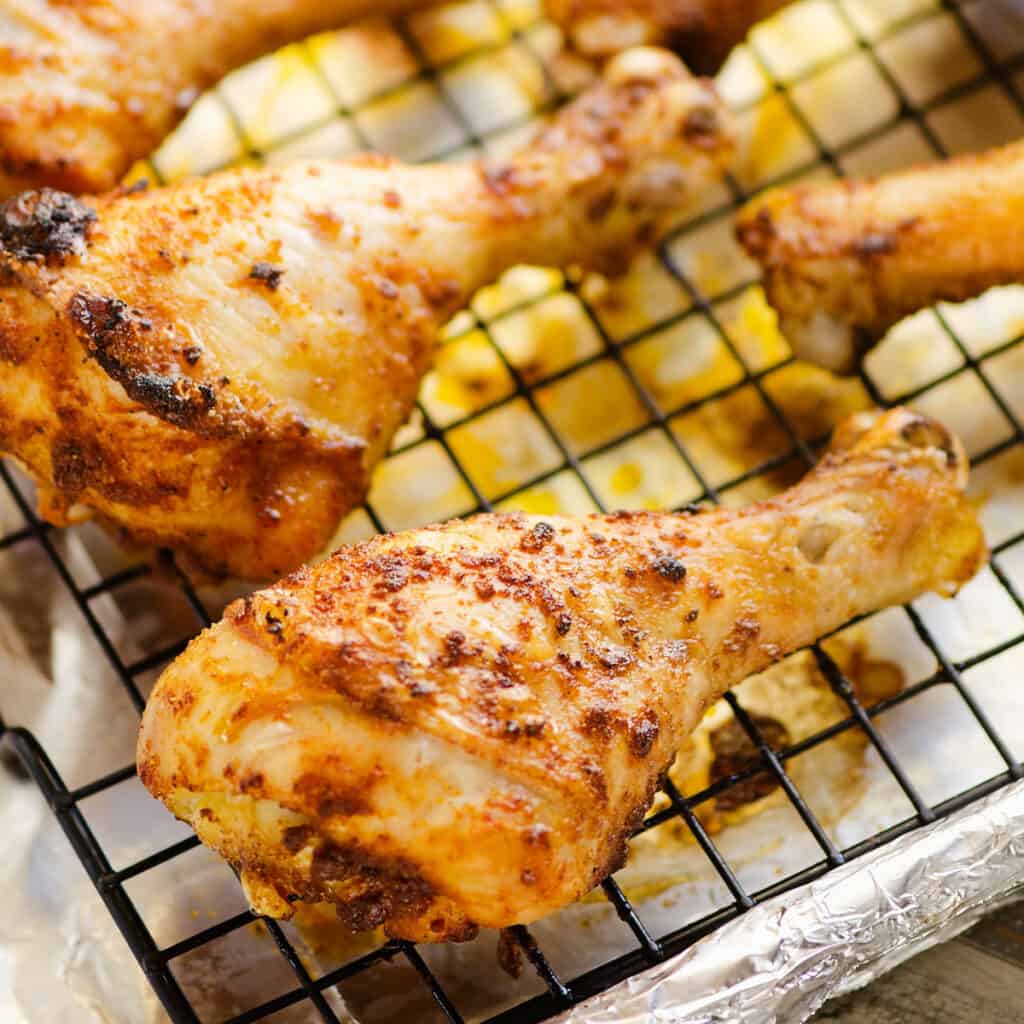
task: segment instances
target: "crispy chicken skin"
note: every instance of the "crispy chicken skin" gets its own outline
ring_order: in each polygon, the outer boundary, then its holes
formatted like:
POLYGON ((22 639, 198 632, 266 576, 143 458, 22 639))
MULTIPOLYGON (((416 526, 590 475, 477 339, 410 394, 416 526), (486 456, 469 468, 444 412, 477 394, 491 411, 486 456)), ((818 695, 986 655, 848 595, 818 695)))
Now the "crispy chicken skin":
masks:
POLYGON ((136 159, 147 155, 179 121, 198 94, 231 70, 286 43, 370 14, 393 14, 435 5, 425 0, 239 0, 1 0, 0 5, 0 198, 41 184, 74 192, 100 192, 113 188, 136 159))
POLYGON ((57 525, 93 510, 136 543, 177 549, 189 567, 207 574, 269 580, 294 569, 325 547, 343 514, 363 498, 371 470, 410 411, 439 330, 476 289, 519 261, 617 270, 656 233, 658 221, 719 172, 732 151, 723 110, 709 82, 692 78, 674 55, 639 48, 619 57, 596 84, 509 161, 408 167, 378 157, 232 171, 158 190, 81 200, 50 190, 25 193, 0 209, 0 449, 16 456, 40 485, 40 511, 57 525))
POLYGON ((751 201, 738 215, 737 234, 750 255, 763 265, 766 295, 779 314, 781 329, 799 356, 842 374, 855 370, 861 356, 903 317, 939 301, 964 301, 993 286, 1024 281, 1024 233, 1019 229, 1024 208, 1024 142, 976 155, 962 157, 869 180, 799 185, 773 190, 751 201))
POLYGON ((642 818, 679 745, 725 688, 856 616, 936 588, 947 592, 974 575, 986 553, 982 533, 963 491, 967 463, 960 444, 934 422, 901 409, 859 415, 839 428, 831 452, 803 482, 780 496, 745 509, 560 518, 494 514, 374 539, 228 607, 224 620, 199 636, 158 681, 142 721, 137 764, 143 783, 239 870, 254 908, 274 916, 288 915, 291 900, 330 901, 354 929, 383 926, 390 935, 415 940, 466 939, 478 929, 529 922, 578 898, 623 863, 626 838, 642 818))
POLYGON ((632 45, 649 44, 663 45, 679 53, 693 70, 703 74, 711 74, 717 71, 733 48, 743 40, 752 26, 786 5, 790 0, 547 0, 547 9, 551 18, 562 26, 575 49, 590 57, 607 58, 632 45))
MULTIPOLYGON (((286 43, 372 15, 397 15, 439 5, 440 0, 221 0, 0 0, 0 199, 33 187, 49 186, 73 193, 97 193, 113 189, 136 160, 149 154, 176 125, 200 93, 235 68, 286 43)), ((663 43, 676 49, 702 73, 712 73, 754 22, 781 6, 784 0, 725 0, 547 0, 548 13, 563 24, 580 50, 604 59, 640 43, 663 43)))

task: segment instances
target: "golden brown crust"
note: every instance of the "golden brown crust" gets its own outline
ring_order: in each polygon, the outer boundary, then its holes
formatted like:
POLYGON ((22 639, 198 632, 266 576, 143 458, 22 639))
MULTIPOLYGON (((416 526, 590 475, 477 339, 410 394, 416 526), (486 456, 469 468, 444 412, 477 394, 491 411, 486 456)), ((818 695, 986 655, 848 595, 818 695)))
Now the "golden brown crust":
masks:
POLYGON ((835 447, 801 484, 775 499, 745 509, 676 514, 638 513, 577 519, 492 515, 371 540, 229 607, 222 622, 202 635, 159 681, 145 715, 138 752, 140 776, 147 787, 241 870, 260 909, 285 914, 289 897, 357 905, 357 913, 403 938, 445 938, 532 920, 580 896, 623 862, 626 840, 641 819, 677 748, 723 689, 859 614, 967 580, 986 553, 980 528, 963 494, 967 461, 959 444, 939 425, 903 410, 855 418, 838 432, 835 447), (319 850, 341 847, 330 879, 313 871, 319 850))
MULTIPOLYGON (((80 0, 72 5, 52 0, 8 0, 9 16, 22 30, 14 41, 0 47, 0 198, 45 185, 75 194, 100 192, 112 189, 136 160, 149 154, 185 114, 196 97, 231 70, 287 42, 370 15, 394 15, 436 5, 440 0, 276 0, 255 5, 242 0, 200 4, 183 0, 80 0)), ((695 0, 547 0, 550 15, 562 23, 581 50, 605 59, 637 44, 661 44, 677 50, 698 73, 712 73, 754 22, 781 6, 783 0, 717 3, 695 0)))
POLYGON ((657 50, 627 53, 607 69, 606 79, 559 114, 539 138, 503 164, 502 187, 494 187, 494 163, 408 167, 382 157, 231 171, 165 188, 78 199, 49 190, 26 194, 0 206, 0 355, 10 366, 0 382, 0 447, 20 459, 40 485, 42 511, 58 524, 89 508, 140 544, 171 547, 205 574, 273 579, 318 554, 344 514, 362 499, 374 466, 413 407, 420 380, 430 365, 438 328, 481 286, 514 263, 533 260, 607 268, 629 259, 661 217, 720 171, 732 148, 727 123, 710 83, 692 79, 677 58, 657 50), (594 195, 611 196, 598 218, 591 215, 594 195), (697 114, 702 132, 684 130, 697 114))
POLYGON ((0 290, 0 306, 7 314, 20 305, 22 330, 10 333, 2 354, 7 384, 0 406, 0 443, 29 469, 39 482, 40 512, 59 526, 79 517, 81 506, 91 507, 130 544, 173 547, 185 556, 185 565, 212 575, 243 573, 264 576, 287 570, 305 558, 330 535, 343 512, 361 498, 366 478, 361 444, 339 444, 314 431, 290 440, 269 429, 222 430, 216 436, 175 426, 159 395, 137 393, 137 404, 118 392, 97 362, 90 362, 70 331, 24 292, 0 290), (43 347, 31 343, 42 338, 43 347))
POLYGON ((548 15, 563 27, 576 49, 590 57, 607 58, 629 46, 642 44, 664 46, 679 54, 697 74, 714 74, 732 49, 743 40, 752 26, 784 6, 789 0, 547 0, 548 15))
POLYGON ((149 154, 185 114, 196 97, 231 70, 286 43, 370 15, 396 14, 432 5, 430 0, 272 0, 256 4, 237 0, 197 3, 191 0, 6 0, 4 13, 11 23, 9 41, 0 45, 0 198, 43 185, 74 193, 105 191, 114 187, 134 161, 149 154))
POLYGON ((1024 191, 1024 144, 1017 143, 997 150, 910 169, 874 179, 799 185, 773 190, 751 201, 737 216, 737 233, 747 252, 763 266, 766 296, 779 313, 781 328, 799 356, 841 373, 854 371, 863 353, 905 316, 940 301, 964 301, 995 285, 1024 281, 1024 248, 1018 228, 1024 191))

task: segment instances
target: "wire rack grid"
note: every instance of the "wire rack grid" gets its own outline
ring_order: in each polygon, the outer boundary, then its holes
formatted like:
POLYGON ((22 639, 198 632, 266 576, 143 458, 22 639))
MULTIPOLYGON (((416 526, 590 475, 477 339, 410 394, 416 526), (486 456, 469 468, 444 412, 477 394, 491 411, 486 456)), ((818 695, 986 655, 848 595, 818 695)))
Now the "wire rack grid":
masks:
MULTIPOLYGON (((906 2, 889 6, 841 0, 809 0, 784 15, 788 29, 829 28, 816 54, 795 63, 776 37, 758 31, 732 62, 738 118, 770 113, 793 137, 777 174, 743 170, 662 243, 654 269, 674 297, 666 313, 624 330, 589 281, 539 274, 511 298, 479 301, 449 329, 441 357, 470 343, 501 384, 480 388, 453 406, 428 380, 414 422, 402 431, 365 507, 346 526, 343 537, 412 524, 405 519, 556 502, 572 511, 650 501, 651 494, 621 495, 607 484, 640 439, 669 459, 676 503, 739 501, 811 466, 826 429, 811 430, 793 415, 793 394, 777 384, 794 365, 784 349, 763 358, 738 339, 728 313, 757 287, 751 266, 734 256, 724 283, 710 284, 690 254, 727 232, 730 216, 753 190, 814 174, 837 174, 900 162, 905 154, 934 157, 1015 134, 1024 123, 1024 32, 1014 39, 990 31, 990 3, 906 2), (725 410, 739 396, 755 404, 778 445, 725 471, 694 444, 684 425, 715 405, 725 410), (679 330, 703 332, 732 370, 701 393, 660 391, 636 353, 679 330), (613 376, 631 420, 609 436, 575 438, 548 396, 597 370, 613 376), (504 326, 553 302, 582 319, 572 329, 590 339, 555 366, 526 366, 502 339, 504 326), (823 81, 854 67, 880 90, 872 114, 851 108, 843 124, 820 120, 806 101, 823 81), (472 464, 474 427, 523 436, 531 454, 510 473, 483 472, 472 464), (396 489, 388 467, 404 482, 426 465, 450 482, 437 507, 420 501, 414 513, 388 505, 396 489), (941 88, 929 90, 904 72, 924 53, 919 40, 929 32, 955 49, 941 88), (996 137, 976 138, 971 110, 984 103, 996 137)), ((1024 532, 1005 528, 994 540, 991 579, 1020 623, 980 650, 956 651, 920 603, 904 610, 913 631, 934 658, 934 670, 892 696, 865 702, 824 642, 811 648, 816 665, 846 709, 839 721, 794 743, 774 744, 735 694, 724 698, 757 754, 749 766, 692 793, 667 782, 661 807, 640 826, 646 832, 672 820, 683 822, 729 892, 727 904, 665 932, 654 931, 614 879, 603 882, 603 893, 632 936, 632 948, 574 977, 562 977, 529 928, 512 928, 508 938, 534 970, 544 989, 490 1020, 541 1021, 684 949, 728 920, 1023 776, 1020 747, 1001 734, 965 674, 1024 642, 1024 608, 1012 556, 1024 532), (864 735, 914 812, 851 845, 841 846, 802 795, 787 766, 803 754, 849 731, 864 735), (784 794, 818 848, 816 861, 754 891, 744 884, 697 813, 698 807, 766 773, 784 794), (876 720, 942 686, 953 692, 996 752, 999 770, 953 795, 931 800, 904 766, 876 720)), ((484 0, 467 6, 483 40, 445 48, 414 18, 385 29, 401 70, 357 96, 336 83, 325 50, 310 43, 288 49, 303 76, 313 79, 323 104, 301 107, 303 121, 270 135, 247 123, 245 88, 229 80, 206 98, 177 138, 187 138, 196 117, 219 123, 230 141, 202 166, 179 167, 173 139, 142 172, 161 181, 183 170, 212 170, 223 163, 382 146, 382 108, 414 92, 429 107, 428 127, 398 139, 410 158, 444 159, 499 146, 564 98, 565 85, 550 58, 550 29, 529 4, 484 0), (468 111, 462 100, 475 67, 510 59, 535 82, 531 103, 496 123, 468 111)), ((184 838, 116 871, 82 804, 132 778, 132 764, 70 789, 29 731, 9 727, 5 741, 38 785, 171 1019, 178 1024, 202 1019, 173 971, 176 960, 254 922, 248 911, 227 917, 170 946, 159 946, 125 886, 196 847, 195 837, 184 838)), ((970 447, 976 471, 1013 454, 1024 440, 1020 398, 1008 383, 1024 350, 1019 331, 980 342, 963 329, 963 314, 946 309, 927 313, 927 342, 946 353, 896 387, 884 357, 860 371, 858 397, 880 405, 909 401, 940 406, 956 420, 998 420, 995 436, 970 447), (971 394, 975 403, 958 412, 949 395, 971 394)), ((109 636, 93 606, 98 599, 145 580, 147 566, 124 567, 85 587, 66 563, 54 531, 39 519, 16 471, 5 465, 0 474, 24 524, 0 539, 0 549, 36 544, 49 560, 138 712, 145 706, 145 680, 183 648, 184 639, 129 661, 109 636)), ((328 993, 383 961, 402 958, 421 979, 440 1019, 458 1023, 465 1016, 416 946, 392 941, 316 977, 280 925, 262 921, 294 977, 290 990, 230 1018, 230 1024, 263 1020, 305 1002, 328 1023, 340 1020, 328 993)), ((217 610, 183 578, 178 582, 199 629, 217 610)))

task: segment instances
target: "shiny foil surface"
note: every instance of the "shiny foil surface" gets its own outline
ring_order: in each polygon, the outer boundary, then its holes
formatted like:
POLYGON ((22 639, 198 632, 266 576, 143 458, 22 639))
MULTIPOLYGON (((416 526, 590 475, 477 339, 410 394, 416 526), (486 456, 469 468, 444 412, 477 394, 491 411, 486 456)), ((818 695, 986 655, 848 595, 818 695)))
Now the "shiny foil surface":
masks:
POLYGON ((832 872, 819 881, 761 905, 713 933, 690 950, 557 1018, 560 1024, 657 1024, 664 1022, 752 1024, 805 1021, 830 998, 860 988, 920 951, 957 935, 1002 904, 1019 897, 1024 878, 1024 782, 1017 782, 956 814, 832 872))
MULTIPOLYGON (((999 730, 1013 759, 1024 755, 1024 288, 1010 287, 904 320, 866 360, 862 377, 840 378, 794 361, 750 264, 733 239, 732 217, 741 198, 773 184, 843 175, 867 175, 1024 137, 1024 3, 1013 0, 801 0, 756 29, 718 75, 719 90, 736 112, 739 150, 733 176, 681 216, 661 248, 614 282, 524 266, 482 290, 448 327, 416 412, 375 474, 368 504, 340 525, 336 544, 469 513, 480 504, 544 514, 679 507, 708 493, 733 506, 775 494, 806 471, 805 454, 843 418, 878 401, 909 403, 953 428, 974 460, 970 488, 995 555, 992 564, 950 601, 931 595, 870 617, 823 641, 822 648, 850 681, 884 744, 925 806, 940 806, 1005 774, 1008 765, 964 700, 967 696, 999 730)), ((807 651, 736 687, 737 700, 769 727, 790 781, 837 850, 855 849, 888 830, 902 833, 886 845, 739 916, 691 947, 562 1015, 579 1022, 800 1022, 830 997, 866 983, 908 956, 965 928, 1024 884, 1024 783, 1014 783, 922 829, 909 829, 916 809, 807 651)), ((380 19, 322 35, 238 70, 198 101, 177 131, 129 177, 169 182, 243 161, 343 157, 370 145, 407 160, 452 160, 508 152, 560 98, 584 86, 593 72, 568 54, 535 0, 470 0, 393 23, 380 19)), ((196 632, 197 619, 180 589, 145 574, 105 586, 138 562, 90 523, 44 533, 52 556, 0 483, 0 715, 32 731, 72 790, 132 764, 139 715, 69 588, 75 586, 107 643, 147 694, 161 658, 196 632)), ((156 1024, 168 1018, 37 788, 6 760, 0 767, 0 1020, 5 1024, 156 1024)), ((777 784, 755 776, 742 799, 703 798, 692 809, 746 893, 757 895, 821 867, 823 851, 777 784)), ((674 818, 633 839, 628 865, 614 878, 656 940, 729 910, 734 900, 686 824, 674 818)), ((296 976, 258 921, 173 959, 172 972, 203 1023, 226 1020, 296 989, 296 976)), ((173 947, 246 910, 238 882, 223 862, 200 846, 133 876, 124 887, 158 948, 173 947)), ((529 964, 514 978, 499 966, 493 932, 467 944, 416 949, 465 1022, 484 1021, 547 991, 529 964)), ((123 782, 81 800, 77 806, 115 872, 190 836, 128 773, 123 782)), ((637 948, 636 940, 601 890, 530 927, 530 934, 566 984, 637 948)), ((400 954, 324 993, 338 1019, 357 1024, 430 1024, 442 1018, 419 974, 400 954)), ((382 935, 347 936, 329 913, 304 912, 284 929, 314 979, 381 945, 382 935)), ((722 769, 718 754, 737 723, 723 702, 710 710, 671 773, 682 795, 704 793, 722 769)), ((316 1024, 322 1016, 299 1000, 267 1018, 275 1024, 316 1024)), ((212 618, 245 589, 228 585, 198 594, 212 618)), ((0 9, 0 42, 17 35, 27 3, 0 9)))

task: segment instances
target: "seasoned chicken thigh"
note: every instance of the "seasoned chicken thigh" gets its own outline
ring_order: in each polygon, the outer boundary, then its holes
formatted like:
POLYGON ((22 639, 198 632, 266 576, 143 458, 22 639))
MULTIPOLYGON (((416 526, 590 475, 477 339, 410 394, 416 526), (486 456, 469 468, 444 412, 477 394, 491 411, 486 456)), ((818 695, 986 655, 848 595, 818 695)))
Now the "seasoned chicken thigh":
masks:
POLYGON ((178 549, 188 563, 211 574, 267 579, 293 569, 325 547, 343 514, 362 499, 372 469, 411 410, 422 375, 430 365, 437 331, 477 289, 520 261, 616 270, 655 235, 659 219, 717 175, 732 151, 722 108, 709 82, 692 79, 677 58, 663 51, 639 48, 613 61, 603 80, 570 106, 510 160, 409 167, 379 157, 232 171, 158 190, 82 200, 48 190, 24 194, 0 207, 0 448, 18 457, 39 484, 43 516, 58 525, 93 510, 138 543, 178 549))
POLYGON ((649 44, 663 45, 680 54, 692 69, 703 74, 711 74, 718 70, 732 49, 743 40, 752 26, 787 4, 790 0, 547 0, 546 6, 550 17, 563 26, 572 45, 583 54, 598 58, 607 58, 632 45, 649 44))
POLYGON ((383 925, 390 935, 416 940, 465 939, 478 929, 532 921, 579 897, 623 863, 626 840, 643 815, 682 741, 724 689, 860 614, 962 583, 977 570, 986 552, 980 527, 964 494, 967 464, 962 448, 939 424, 903 410, 859 415, 839 429, 831 452, 803 482, 780 496, 745 509, 560 518, 494 515, 373 539, 229 607, 223 621, 199 636, 158 681, 144 716, 137 753, 143 783, 238 869, 256 910, 286 917, 292 900, 329 901, 356 930, 383 925))
POLYGON ((173 128, 200 93, 231 70, 286 43, 370 14, 393 14, 435 5, 426 0, 225 0, 199 3, 189 0, 1 0, 0 5, 0 197, 43 184, 74 192, 98 192, 113 188, 136 159, 146 156, 173 128))
POLYGON ((738 216, 737 235, 752 257, 762 263, 767 298, 779 313, 781 329, 799 357, 843 374, 855 370, 861 356, 903 317, 940 301, 964 301, 996 285, 1024 282, 1024 234, 1020 227, 1024 201, 1024 142, 974 156, 966 156, 869 180, 797 185, 774 190, 750 202, 738 216))

